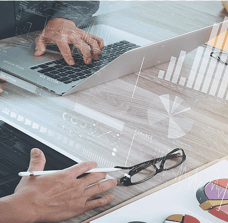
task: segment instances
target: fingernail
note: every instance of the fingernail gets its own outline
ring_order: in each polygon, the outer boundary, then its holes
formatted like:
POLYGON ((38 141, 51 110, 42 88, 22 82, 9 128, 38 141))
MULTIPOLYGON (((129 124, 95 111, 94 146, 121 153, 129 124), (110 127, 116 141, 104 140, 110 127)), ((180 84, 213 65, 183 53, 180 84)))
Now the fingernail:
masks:
POLYGON ((98 60, 99 58, 99 56, 97 55, 93 57, 94 60, 98 60))
POLYGON ((70 59, 69 61, 69 65, 74 65, 75 64, 74 60, 70 59))
POLYGON ((40 150, 36 148, 34 148, 33 150, 32 148, 31 155, 33 158, 34 158, 39 156, 40 154, 40 150))
POLYGON ((40 150, 41 155, 44 156, 44 153, 40 150))
POLYGON ((89 64, 92 62, 91 58, 87 58, 86 63, 89 64))
POLYGON ((116 179, 112 179, 114 184, 117 185, 117 180, 116 179))
POLYGON ((4 92, 2 91, 4 90, 0 88, 0 93, 4 92))

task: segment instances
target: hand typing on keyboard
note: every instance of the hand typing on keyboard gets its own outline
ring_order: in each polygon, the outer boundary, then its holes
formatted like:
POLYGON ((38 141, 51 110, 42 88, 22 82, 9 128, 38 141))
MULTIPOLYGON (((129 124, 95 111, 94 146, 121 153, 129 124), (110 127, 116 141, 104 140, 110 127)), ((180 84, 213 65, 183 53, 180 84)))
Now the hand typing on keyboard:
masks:
MULTIPOLYGON (((109 204, 113 200, 114 196, 112 195, 105 195, 100 198, 94 199, 92 197, 109 189, 115 186, 118 182, 114 179, 110 179, 103 182, 98 182, 105 178, 105 173, 91 173, 78 179, 77 177, 91 169, 96 167, 96 162, 84 162, 82 163, 52 174, 42 176, 28 177, 23 177, 15 190, 14 194, 4 197, 0 199, 0 210, 1 222, 59 222, 73 217, 95 208, 109 204)), ((45 163, 45 157, 41 150, 33 149, 31 152, 31 158, 28 171, 43 171, 45 163)))
POLYGON ((35 40, 36 44, 36 49, 35 56, 40 56, 45 53, 46 49, 46 43, 56 43, 62 55, 66 62, 70 65, 74 65, 75 62, 71 54, 71 50, 70 49, 69 44, 72 44, 79 49, 83 56, 84 62, 87 64, 91 64, 93 59, 98 61, 100 53, 104 46, 104 43, 102 39, 76 27, 75 23, 73 21, 61 18, 55 18, 50 20, 45 28, 35 40), (88 45, 90 45, 92 51, 92 55, 91 53, 88 45))
MULTIPOLYGON (((3 91, 3 89, 1 85, 0 86, 0 95, 3 91)), ((0 83, 2 83, 6 81, 0 78, 0 83)))

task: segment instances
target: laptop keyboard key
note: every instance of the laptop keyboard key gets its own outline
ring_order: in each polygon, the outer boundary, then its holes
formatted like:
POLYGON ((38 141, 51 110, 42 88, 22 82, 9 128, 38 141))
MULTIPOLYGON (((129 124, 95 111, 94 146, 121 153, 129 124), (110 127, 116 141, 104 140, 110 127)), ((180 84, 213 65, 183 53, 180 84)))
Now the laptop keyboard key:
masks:
POLYGON ((54 67, 50 67, 50 68, 43 69, 38 71, 40 73, 44 73, 55 70, 55 68, 54 67))
POLYGON ((64 77, 56 79, 61 82, 67 81, 71 79, 72 78, 67 77, 64 77))

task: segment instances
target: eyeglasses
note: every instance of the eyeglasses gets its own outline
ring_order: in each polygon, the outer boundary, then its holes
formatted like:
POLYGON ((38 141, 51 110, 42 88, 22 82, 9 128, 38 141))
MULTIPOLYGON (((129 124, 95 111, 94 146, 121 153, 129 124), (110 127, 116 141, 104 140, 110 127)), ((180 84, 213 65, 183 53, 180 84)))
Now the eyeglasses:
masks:
POLYGON ((210 56, 215 59, 219 62, 221 62, 225 64, 226 65, 228 65, 228 63, 227 59, 223 60, 225 59, 221 58, 221 53, 216 53, 212 52, 211 51, 210 56))
POLYGON ((146 181, 150 179, 160 172, 167 171, 176 167, 180 165, 186 160, 186 156, 184 150, 180 148, 176 148, 163 157, 153 159, 130 167, 127 167, 115 166, 115 168, 125 169, 130 170, 128 174, 124 174, 126 175, 120 179, 120 183, 126 186, 135 185, 146 181), (158 163, 161 162, 159 168, 154 164, 158 163))

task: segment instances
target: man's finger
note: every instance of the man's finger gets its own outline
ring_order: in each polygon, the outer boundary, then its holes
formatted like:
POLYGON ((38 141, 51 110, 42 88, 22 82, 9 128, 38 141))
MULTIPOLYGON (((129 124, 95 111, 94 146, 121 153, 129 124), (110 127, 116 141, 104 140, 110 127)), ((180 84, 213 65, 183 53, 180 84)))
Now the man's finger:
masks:
POLYGON ((86 211, 97 208, 98 207, 104 206, 110 203, 114 198, 114 196, 109 194, 110 195, 106 195, 101 198, 93 200, 90 200, 86 202, 85 207, 85 211, 86 211))
POLYGON ((0 83, 3 83, 7 81, 3 78, 0 78, 0 83))
POLYGON ((0 86, 0 93, 4 92, 3 91, 3 89, 1 85, 0 86))
POLYGON ((56 42, 57 45, 63 57, 67 64, 72 65, 76 64, 75 63, 73 58, 71 54, 71 51, 69 46, 68 41, 62 39, 58 39, 56 42))
POLYGON ((106 173, 91 173, 87 175, 82 177, 81 180, 85 182, 85 185, 86 187, 94 184, 97 183, 102 180, 105 179, 106 175, 106 173))
POLYGON ((91 197, 104 192, 113 187, 117 185, 117 183, 116 179, 111 179, 104 181, 90 187, 85 190, 85 195, 89 197, 91 197))
POLYGON ((98 43, 101 50, 104 48, 104 43, 103 39, 97 36, 91 35, 91 38, 97 41, 97 43, 98 43))
POLYGON ((70 39, 72 44, 77 48, 79 49, 83 56, 83 59, 86 64, 91 64, 92 62, 92 57, 88 44, 85 43, 84 40, 72 37, 70 39))
POLYGON ((90 162, 85 162, 78 164, 75 165, 69 168, 65 169, 65 171, 66 171, 71 175, 76 178, 77 177, 92 169, 97 167, 97 163, 93 161, 88 161, 90 162))
POLYGON ((35 148, 31 150, 30 158, 30 162, 29 166, 28 171, 43 171, 44 169, 44 168, 46 161, 45 157, 42 151, 36 148, 35 148))
POLYGON ((46 44, 45 39, 43 35, 44 34, 40 34, 35 40, 36 44, 36 48, 35 48, 36 50, 34 55, 36 56, 40 56, 45 53, 46 49, 46 44))
POLYGON ((100 46, 99 46, 97 41, 94 39, 91 38, 87 39, 86 43, 90 45, 93 53, 93 59, 98 60, 99 58, 99 56, 101 52, 100 46))

